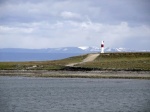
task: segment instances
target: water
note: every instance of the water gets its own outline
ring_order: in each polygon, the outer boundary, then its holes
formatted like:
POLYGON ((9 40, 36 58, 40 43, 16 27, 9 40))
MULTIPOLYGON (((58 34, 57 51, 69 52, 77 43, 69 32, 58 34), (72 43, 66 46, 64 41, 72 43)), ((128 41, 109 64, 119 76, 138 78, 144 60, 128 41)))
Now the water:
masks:
POLYGON ((0 112, 150 112, 150 80, 140 80, 118 79, 74 79, 66 78, 68 79, 62 78, 36 78, 14 77, 0 77, 0 112))
POLYGON ((3 52, 5 53, 0 53, 0 61, 4 62, 13 61, 40 61, 51 60, 55 60, 67 58, 73 56, 81 55, 81 53, 7 53, 3 52))

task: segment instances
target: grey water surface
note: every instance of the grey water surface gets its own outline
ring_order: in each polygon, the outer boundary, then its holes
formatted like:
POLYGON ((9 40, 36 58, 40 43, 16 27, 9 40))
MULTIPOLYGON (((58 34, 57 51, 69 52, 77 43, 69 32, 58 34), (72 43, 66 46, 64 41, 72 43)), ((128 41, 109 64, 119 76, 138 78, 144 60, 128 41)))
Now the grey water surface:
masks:
POLYGON ((0 112, 150 112, 150 80, 120 79, 95 79, 73 78, 40 78, 18 77, 6 77, 0 76, 0 112))
POLYGON ((14 62, 18 61, 16 62, 21 61, 42 61, 51 60, 55 60, 64 59, 69 57, 76 56, 83 54, 84 53, 17 53, 9 52, 11 53, 7 52, 0 52, 0 62, 12 62, 16 61, 14 62))

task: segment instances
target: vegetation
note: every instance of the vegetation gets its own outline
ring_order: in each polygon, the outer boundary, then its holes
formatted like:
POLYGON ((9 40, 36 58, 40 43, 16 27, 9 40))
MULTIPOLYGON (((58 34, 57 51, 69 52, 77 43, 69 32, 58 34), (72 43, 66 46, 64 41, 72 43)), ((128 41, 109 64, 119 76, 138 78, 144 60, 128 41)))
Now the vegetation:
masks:
POLYGON ((47 61, 38 61, 22 62, 0 62, 0 70, 60 70, 64 68, 65 66, 66 65, 70 63, 80 62, 85 58, 86 58, 87 55, 82 55, 80 56, 72 57, 65 59, 61 60, 47 61))
MULTIPOLYGON (((94 61, 90 62, 82 63, 75 65, 77 69, 79 67, 82 68, 98 69, 103 70, 133 70, 150 71, 150 53, 106 53, 99 55, 94 61)), ((41 61, 33 62, 35 61, 25 62, 0 62, 0 70, 66 70, 66 65, 72 63, 76 63, 81 62, 88 56, 86 55, 82 55, 80 56, 72 57, 65 59, 61 60, 47 61, 41 61)))
POLYGON ((148 70, 149 72, 150 68, 150 53, 105 53, 100 55, 99 54, 99 58, 98 56, 97 59, 91 62, 81 64, 80 67, 95 68, 99 69, 116 70, 148 70))

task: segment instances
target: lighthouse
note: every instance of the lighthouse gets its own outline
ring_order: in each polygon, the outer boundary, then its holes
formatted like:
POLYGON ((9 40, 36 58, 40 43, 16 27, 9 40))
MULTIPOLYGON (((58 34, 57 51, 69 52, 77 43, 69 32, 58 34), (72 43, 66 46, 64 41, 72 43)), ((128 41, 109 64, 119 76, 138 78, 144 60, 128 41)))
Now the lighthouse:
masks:
POLYGON ((104 41, 102 41, 101 46, 101 53, 104 53, 104 41))

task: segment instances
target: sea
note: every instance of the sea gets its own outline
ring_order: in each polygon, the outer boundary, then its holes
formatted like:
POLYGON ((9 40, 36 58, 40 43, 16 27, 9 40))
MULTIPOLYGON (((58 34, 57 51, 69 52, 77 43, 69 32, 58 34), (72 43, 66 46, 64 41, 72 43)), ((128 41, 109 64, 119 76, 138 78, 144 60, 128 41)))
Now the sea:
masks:
POLYGON ((150 112, 150 80, 125 79, 99 79, 77 78, 47 78, 25 77, 16 77, 0 76, 0 112, 150 112))
POLYGON ((6 53, 8 52, 0 52, 0 62, 12 62, 16 61, 14 62, 18 61, 16 62, 21 61, 42 61, 53 60, 57 60, 67 58, 69 57, 81 55, 83 53, 16 53, 12 52, 6 53))

